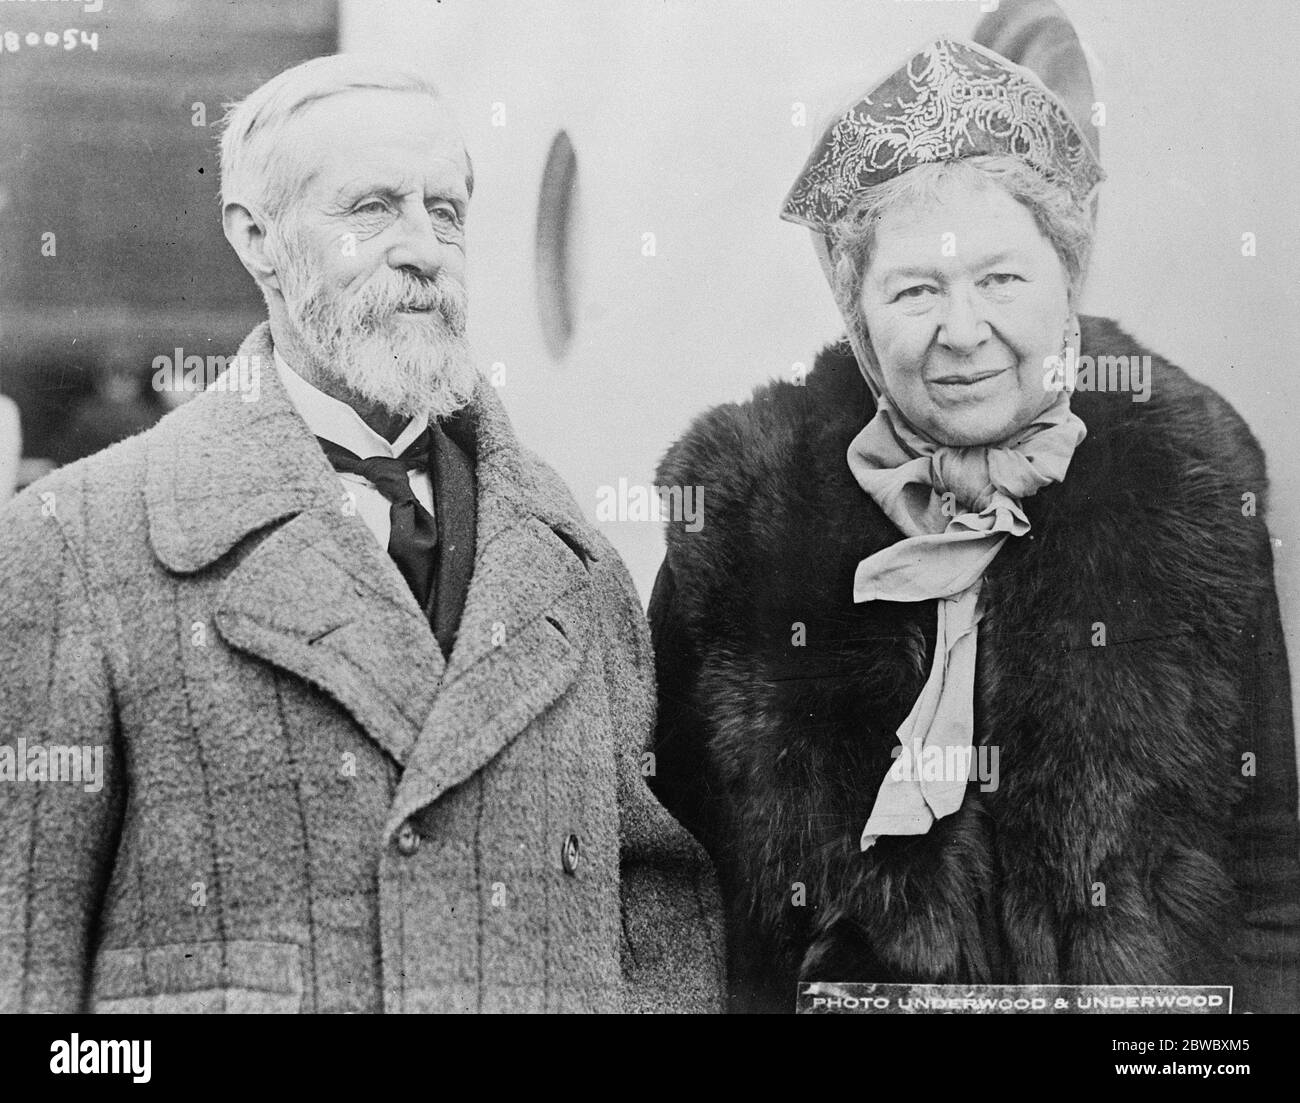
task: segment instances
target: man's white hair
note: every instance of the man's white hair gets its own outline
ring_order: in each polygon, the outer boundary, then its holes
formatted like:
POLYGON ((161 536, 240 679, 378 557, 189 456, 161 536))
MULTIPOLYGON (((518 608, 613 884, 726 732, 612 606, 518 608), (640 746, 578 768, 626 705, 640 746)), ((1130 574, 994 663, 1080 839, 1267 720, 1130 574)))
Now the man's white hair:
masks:
MULTIPOLYGON (((294 144, 284 129, 293 116, 320 99, 352 90, 383 90, 421 93, 440 101, 441 95, 433 82, 414 71, 366 55, 342 54, 318 57, 287 69, 255 90, 242 101, 227 105, 221 140, 221 206, 233 201, 257 208, 269 218, 280 218, 296 190, 294 144)), ((472 193, 473 173, 470 167, 468 185, 472 193)))

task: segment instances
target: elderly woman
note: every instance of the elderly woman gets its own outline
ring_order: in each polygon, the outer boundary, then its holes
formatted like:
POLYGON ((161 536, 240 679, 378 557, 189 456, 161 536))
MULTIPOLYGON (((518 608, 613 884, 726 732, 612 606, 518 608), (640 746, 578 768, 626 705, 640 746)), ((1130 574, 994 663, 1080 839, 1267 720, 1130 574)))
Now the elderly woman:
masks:
POLYGON ((651 605, 661 687, 655 790, 715 856, 728 900, 733 1008, 792 1010, 797 980, 971 983, 1233 984, 1236 1010, 1300 1010, 1296 784, 1288 677, 1264 518, 1265 462, 1248 428, 1224 400, 1102 318, 1077 317, 1102 171, 1069 112, 1031 73, 976 45, 940 39, 832 122, 787 200, 783 217, 811 227, 849 331, 801 383, 775 383, 701 417, 661 464, 660 485, 703 486, 708 509, 700 532, 674 525, 651 605))

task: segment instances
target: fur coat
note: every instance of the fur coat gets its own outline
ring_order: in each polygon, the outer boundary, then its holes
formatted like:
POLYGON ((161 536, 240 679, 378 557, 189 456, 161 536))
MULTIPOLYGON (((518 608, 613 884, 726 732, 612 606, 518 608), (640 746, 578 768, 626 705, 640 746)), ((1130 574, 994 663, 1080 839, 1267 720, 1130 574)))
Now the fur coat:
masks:
POLYGON ((845 450, 875 409, 847 342, 825 349, 803 386, 779 381, 702 416, 662 461, 659 485, 704 488, 704 525, 673 524, 650 608, 660 684, 656 793, 715 856, 728 905, 732 1009, 791 1010, 797 981, 1234 984, 1237 1010, 1300 1010, 1300 920, 1296 778, 1288 675, 1264 517, 1265 469, 1259 445, 1224 399, 1138 344, 1107 319, 1083 320, 1083 355, 1151 355, 1151 395, 1076 391, 1071 406, 1089 428, 1064 481, 1024 501, 1033 531, 1006 544, 986 573, 975 692, 975 743, 999 751, 997 787, 969 783, 962 807, 919 837, 884 837, 864 855, 858 839, 898 742, 895 736, 931 669, 936 603, 852 602, 855 565, 901 535, 850 475, 845 450))

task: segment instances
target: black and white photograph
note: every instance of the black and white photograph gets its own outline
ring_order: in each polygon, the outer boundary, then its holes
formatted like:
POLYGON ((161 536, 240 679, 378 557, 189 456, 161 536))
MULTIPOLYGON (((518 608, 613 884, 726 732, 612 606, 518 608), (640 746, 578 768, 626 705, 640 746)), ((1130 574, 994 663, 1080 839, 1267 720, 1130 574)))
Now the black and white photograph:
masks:
POLYGON ((262 1014, 864 1015, 899 1039, 914 1014, 953 1030, 1013 1014, 1045 1040, 1091 1023, 1086 1058, 1105 1079, 1249 1078, 1261 1016, 1300 1013, 1300 824, 1293 700, 1300 633, 1300 314, 1300 100, 1294 78, 1300 7, 1271 0, 0 0, 0 1012, 40 1026, 37 1074, 149 1082, 176 1015, 218 1014, 252 1037, 262 1014))

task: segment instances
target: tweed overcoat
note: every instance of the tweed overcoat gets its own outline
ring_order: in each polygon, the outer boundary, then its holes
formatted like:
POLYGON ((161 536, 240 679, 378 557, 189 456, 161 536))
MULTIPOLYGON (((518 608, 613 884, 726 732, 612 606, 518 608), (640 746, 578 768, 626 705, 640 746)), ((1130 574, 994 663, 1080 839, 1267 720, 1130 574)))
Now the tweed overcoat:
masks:
POLYGON ((1228 403, 1103 318, 1083 319, 1082 352, 1120 381, 1117 356, 1149 365, 1150 392, 1079 387, 1071 406, 1089 428, 1064 481, 1023 500, 1032 531, 1002 548, 985 575, 974 703, 975 736, 990 768, 968 785, 962 807, 919 836, 882 838, 864 854, 858 842, 906 716, 932 667, 937 603, 853 602, 857 563, 902 535, 850 475, 845 452, 875 407, 847 343, 825 349, 802 387, 784 381, 703 415, 661 464, 659 484, 703 488, 704 525, 670 525, 667 557, 650 604, 661 691, 656 791, 714 854, 729 907, 732 1002, 737 1009, 791 1010, 797 979, 835 981, 1188 984, 1233 985, 1236 1010, 1300 1012, 1300 846, 1290 688, 1266 523, 1266 474, 1259 446, 1228 403))
POLYGON ((610 545, 589 527, 557 477, 518 445, 494 390, 483 382, 468 412, 477 454, 477 552, 456 645, 446 660, 399 571, 348 505, 335 474, 277 380, 265 323, 246 340, 239 355, 260 358, 260 395, 206 391, 144 433, 37 482, 0 512, 0 738, 12 749, 74 747, 103 754, 102 788, 63 780, 0 780, 0 1011, 714 1011, 721 1004, 723 956, 717 886, 707 856, 651 796, 643 777, 655 703, 648 629, 627 573, 610 545))

